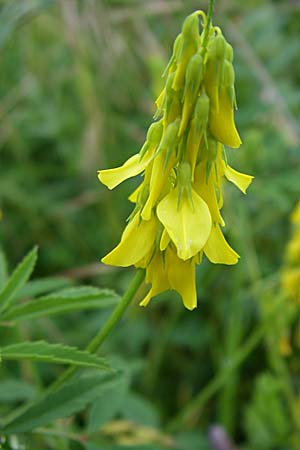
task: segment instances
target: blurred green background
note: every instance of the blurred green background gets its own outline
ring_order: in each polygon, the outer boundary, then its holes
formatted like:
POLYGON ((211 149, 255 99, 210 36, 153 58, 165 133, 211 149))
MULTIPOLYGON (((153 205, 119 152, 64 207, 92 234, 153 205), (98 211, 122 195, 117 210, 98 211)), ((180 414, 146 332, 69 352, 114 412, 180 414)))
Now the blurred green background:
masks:
MULTIPOLYGON (((39 260, 34 276, 65 276, 74 284, 87 283, 123 292, 132 274, 131 270, 103 266, 98 260, 117 243, 132 206, 126 199, 138 182, 132 179, 110 193, 97 179, 97 169, 119 165, 140 148, 154 112, 154 101, 161 86, 161 74, 170 55, 173 42, 186 15, 199 8, 207 9, 207 1, 188 0, 1 0, 0 5, 0 42, 1 60, 0 83, 0 227, 1 245, 11 269, 35 243, 39 246, 39 260)), ((244 144, 239 150, 227 150, 228 159, 236 169, 254 175, 255 179, 246 196, 226 185, 224 214, 228 239, 242 257, 236 267, 214 266, 204 261, 197 274, 199 306, 192 314, 184 309, 176 295, 170 292, 153 301, 146 311, 134 304, 124 322, 105 346, 105 351, 125 360, 132 369, 131 393, 121 413, 116 410, 108 418, 119 416, 162 429, 216 376, 222 374, 244 340, 262 324, 261 304, 267 290, 270 303, 277 290, 284 253, 290 232, 289 216, 300 197, 300 153, 299 144, 300 104, 300 2, 296 0, 275 1, 249 0, 216 0, 214 20, 234 48, 238 107, 236 121, 244 144)), ((289 437, 300 432, 283 411, 285 403, 277 394, 283 381, 269 371, 268 349, 260 342, 245 361, 230 373, 215 391, 204 398, 201 408, 168 428, 177 436, 177 448, 186 450, 215 448, 227 450, 231 447, 216 447, 208 429, 215 423, 221 424, 240 447, 254 450, 291 449, 289 437)), ((46 338, 83 347, 105 318, 105 314, 87 312, 64 319, 47 320, 21 329, 20 333, 36 339, 46 338)), ((300 361, 299 345, 293 353, 293 384, 297 392, 300 361)), ((30 383, 34 377, 25 371, 22 376, 30 383)), ((47 380, 56 375, 49 371, 42 376, 47 380)))

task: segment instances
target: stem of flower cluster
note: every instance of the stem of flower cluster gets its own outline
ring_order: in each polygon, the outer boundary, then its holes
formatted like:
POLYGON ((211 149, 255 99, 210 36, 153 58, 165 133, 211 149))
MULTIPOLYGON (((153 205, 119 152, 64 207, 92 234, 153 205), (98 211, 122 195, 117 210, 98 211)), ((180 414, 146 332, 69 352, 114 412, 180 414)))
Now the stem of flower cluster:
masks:
MULTIPOLYGON (((103 326, 90 342, 87 346, 85 350, 91 353, 96 353, 104 341, 110 334, 115 327, 121 319, 125 311, 130 304, 133 299, 145 276, 145 272, 143 269, 139 269, 129 285, 127 290, 103 326)), ((60 387, 76 373, 79 369, 79 367, 72 366, 60 375, 61 376, 56 380, 50 386, 47 390, 47 393, 52 392, 56 390, 60 387)))
POLYGON ((213 12, 214 8, 215 0, 210 0, 209 3, 208 11, 207 16, 208 27, 209 26, 210 26, 212 19, 213 12))
POLYGON ((202 56, 206 53, 206 49, 207 47, 210 29, 212 21, 212 17, 214 8, 215 0, 210 0, 209 3, 207 14, 207 21, 206 26, 204 30, 204 33, 202 45, 202 56))

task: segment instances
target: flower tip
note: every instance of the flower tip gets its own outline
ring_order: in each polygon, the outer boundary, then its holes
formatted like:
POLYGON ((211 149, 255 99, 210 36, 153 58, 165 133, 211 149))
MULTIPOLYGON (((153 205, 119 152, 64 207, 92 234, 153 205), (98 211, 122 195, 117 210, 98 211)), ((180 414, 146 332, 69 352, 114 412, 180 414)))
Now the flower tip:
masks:
POLYGON ((238 149, 242 144, 242 141, 239 134, 236 129, 236 133, 232 134, 232 135, 230 139, 226 145, 227 145, 234 149, 238 149))
POLYGON ((151 299, 152 294, 151 289, 146 296, 139 304, 139 306, 146 307, 147 307, 151 299))
POLYGON ((250 175, 248 175, 249 181, 248 179, 248 184, 242 191, 245 195, 247 194, 247 190, 255 177, 250 175))
POLYGON ((184 304, 185 308, 189 310, 190 311, 192 311, 196 309, 197 308, 197 304, 196 302, 191 304, 190 304, 186 302, 184 304))
POLYGON ((107 256, 109 255, 104 255, 106 256, 102 257, 100 261, 104 264, 108 264, 109 266, 109 262, 107 260, 107 256))
POLYGON ((97 173, 98 180, 103 184, 109 189, 112 190, 115 186, 109 183, 108 179, 106 175, 107 171, 105 170, 99 170, 97 173))

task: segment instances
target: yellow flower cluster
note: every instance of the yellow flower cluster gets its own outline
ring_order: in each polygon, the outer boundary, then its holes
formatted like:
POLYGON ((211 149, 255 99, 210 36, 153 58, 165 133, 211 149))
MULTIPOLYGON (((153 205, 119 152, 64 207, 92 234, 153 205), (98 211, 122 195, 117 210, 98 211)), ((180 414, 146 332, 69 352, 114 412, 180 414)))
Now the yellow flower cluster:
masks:
POLYGON ((293 231, 291 239, 288 244, 286 250, 285 258, 286 262, 284 267, 282 271, 282 275, 281 279, 283 291, 291 298, 300 303, 300 201, 293 212, 291 216, 291 220, 293 227, 293 231))
POLYGON ((238 172, 228 165, 224 145, 235 148, 240 147, 241 141, 234 123, 234 109, 236 105, 234 85, 233 49, 226 41, 220 29, 211 25, 202 11, 197 11, 185 19, 181 31, 174 43, 173 53, 164 73, 165 85, 156 102, 157 110, 152 124, 148 130, 145 142, 140 152, 129 158, 121 167, 99 171, 99 180, 111 189, 130 177, 142 174, 142 182, 129 198, 135 205, 119 244, 101 260, 107 264, 121 266, 134 266, 146 269, 146 282, 151 284, 151 288, 141 303, 145 307, 153 296, 170 289, 177 291, 181 296, 185 306, 192 311, 198 304, 195 283, 195 265, 201 263, 203 253, 212 263, 235 264, 239 257, 226 241, 221 229, 225 224, 221 214, 223 202, 222 185, 224 178, 234 183, 244 194, 253 177, 238 172), (203 20, 203 32, 199 34, 199 15, 203 20))

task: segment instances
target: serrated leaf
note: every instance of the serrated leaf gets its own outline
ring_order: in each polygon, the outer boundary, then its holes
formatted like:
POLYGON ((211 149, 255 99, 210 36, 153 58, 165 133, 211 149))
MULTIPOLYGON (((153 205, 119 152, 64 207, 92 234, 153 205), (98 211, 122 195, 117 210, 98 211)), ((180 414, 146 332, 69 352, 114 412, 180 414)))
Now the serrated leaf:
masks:
POLYGON ((25 257, 17 267, 9 278, 5 285, 0 293, 0 312, 6 309, 11 303, 21 288, 23 287, 30 276, 34 268, 37 258, 37 247, 34 247, 25 257))
POLYGON ((112 291, 107 289, 100 289, 92 287, 79 287, 75 288, 69 288, 57 293, 53 294, 19 305, 12 307, 2 316, 3 320, 22 320, 39 317, 78 311, 93 309, 100 309, 112 307, 119 301, 119 296, 112 291))
POLYGON ((6 434, 24 432, 29 431, 39 426, 46 425, 60 418, 69 416, 82 409, 97 396, 107 389, 109 389, 116 379, 116 375, 108 375, 104 376, 98 375, 96 376, 90 376, 82 378, 64 386, 57 391, 46 396, 38 401, 25 412, 8 423, 1 431, 6 434))
POLYGON ((62 277, 43 277, 45 278, 35 279, 26 283, 26 284, 19 292, 16 296, 17 299, 21 298, 30 297, 35 297, 43 295, 69 287, 72 283, 72 280, 62 277))
POLYGON ((109 365, 103 358, 85 351, 80 350, 74 347, 57 344, 52 344, 42 341, 35 342, 23 342, 2 347, 1 352, 1 360, 27 360, 45 362, 64 364, 69 364, 86 367, 95 367, 99 369, 107 370, 111 369, 109 365))

